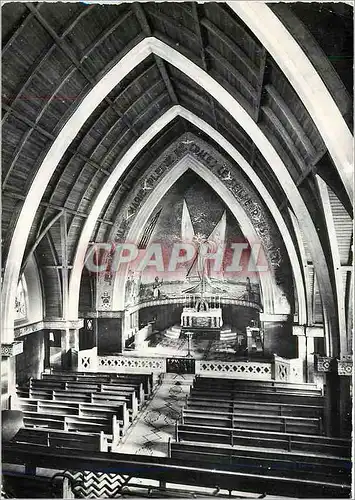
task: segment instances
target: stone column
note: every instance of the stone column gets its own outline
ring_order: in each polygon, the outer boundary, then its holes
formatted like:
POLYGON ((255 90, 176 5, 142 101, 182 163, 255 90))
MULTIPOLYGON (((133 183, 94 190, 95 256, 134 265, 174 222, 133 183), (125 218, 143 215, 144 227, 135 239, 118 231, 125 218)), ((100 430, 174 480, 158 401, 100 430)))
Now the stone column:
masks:
POLYGON ((78 371, 78 363, 79 341, 79 330, 75 328, 68 328, 61 331, 61 366, 63 370, 78 371))
POLYGON ((104 316, 101 312, 101 317, 98 318, 98 355, 100 356, 106 354, 114 353, 115 354, 124 352, 124 340, 122 328, 122 319, 124 319, 124 311, 118 312, 107 312, 104 316))
POLYGON ((10 409, 11 403, 11 398, 16 396, 16 359, 15 357, 23 352, 23 341, 14 341, 11 343, 5 344, 1 343, 1 410, 10 409))
POLYGON ((292 316, 285 314, 274 314, 260 313, 260 317, 261 327, 264 332, 264 353, 271 355, 276 354, 279 356, 287 358, 293 358, 297 357, 297 339, 293 336, 292 323, 292 316))

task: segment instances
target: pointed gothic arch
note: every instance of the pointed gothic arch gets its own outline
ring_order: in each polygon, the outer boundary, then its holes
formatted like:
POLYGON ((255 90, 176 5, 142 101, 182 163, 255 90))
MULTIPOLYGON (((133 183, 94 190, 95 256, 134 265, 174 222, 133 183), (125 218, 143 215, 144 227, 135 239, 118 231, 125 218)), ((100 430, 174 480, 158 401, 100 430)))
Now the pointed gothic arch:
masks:
POLYGON ((15 286, 28 234, 40 200, 51 176, 59 161, 75 135, 87 118, 113 87, 127 74, 151 53, 159 56, 186 74, 201 86, 222 105, 253 139, 255 144, 279 177, 283 179, 283 187, 290 204, 309 236, 309 245, 315 258, 316 271, 322 292, 325 326, 337 333, 337 323, 334 317, 334 300, 329 272, 323 250, 318 235, 306 206, 287 169, 275 149, 258 126, 242 107, 235 98, 201 68, 174 49, 154 37, 148 37, 141 41, 112 68, 96 85, 83 100, 77 109, 60 132, 46 156, 39 170, 27 196, 14 231, 9 250, 8 263, 5 271, 2 302, 4 313, 2 320, 4 333, 11 338, 13 333, 13 309, 11 305, 14 299, 15 286))

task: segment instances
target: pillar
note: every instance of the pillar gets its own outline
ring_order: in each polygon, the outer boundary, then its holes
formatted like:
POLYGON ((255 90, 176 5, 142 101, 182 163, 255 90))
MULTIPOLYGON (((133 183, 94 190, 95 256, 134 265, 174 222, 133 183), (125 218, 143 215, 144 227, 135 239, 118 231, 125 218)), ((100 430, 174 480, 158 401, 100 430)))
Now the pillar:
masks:
POLYGON ((68 328, 61 331, 61 366, 62 370, 78 371, 78 363, 79 341, 79 330, 75 328, 68 328))
POLYGON ((105 354, 116 353, 122 353, 124 348, 124 343, 122 327, 122 317, 98 317, 98 355, 100 356, 105 354))
POLYGON ((5 344, 1 344, 1 410, 10 409, 11 403, 11 397, 16 396, 16 362, 15 357, 23 352, 23 341, 14 341, 11 343, 5 344))
POLYGON ((323 326, 316 326, 294 325, 292 331, 294 336, 297 338, 298 358, 302 360, 304 381, 310 383, 315 382, 314 357, 315 349, 315 338, 324 338, 324 330, 323 326))
POLYGON ((292 325, 292 316, 285 314, 276 314, 260 313, 260 317, 261 327, 264 332, 264 353, 271 355, 276 354, 279 356, 287 358, 293 358, 297 357, 297 339, 293 336, 292 325))

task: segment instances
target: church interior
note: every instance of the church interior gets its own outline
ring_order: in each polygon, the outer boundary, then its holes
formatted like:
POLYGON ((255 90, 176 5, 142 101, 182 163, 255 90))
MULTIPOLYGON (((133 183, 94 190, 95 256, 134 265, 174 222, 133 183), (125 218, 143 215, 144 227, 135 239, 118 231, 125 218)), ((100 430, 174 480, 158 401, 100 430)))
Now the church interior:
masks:
POLYGON ((1 310, 2 498, 8 498, 317 498, 350 498, 352 491, 353 259, 353 11, 347 2, 71 2, 2 2, 2 226, 1 310))

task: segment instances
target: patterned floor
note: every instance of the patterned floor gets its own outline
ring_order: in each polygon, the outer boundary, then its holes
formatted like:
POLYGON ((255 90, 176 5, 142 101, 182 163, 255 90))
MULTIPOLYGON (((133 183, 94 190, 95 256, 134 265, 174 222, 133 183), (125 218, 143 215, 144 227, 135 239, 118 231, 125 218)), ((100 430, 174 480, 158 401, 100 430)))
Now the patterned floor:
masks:
MULTIPOLYGON (((238 356, 237 351, 238 348, 236 340, 224 341, 226 340, 213 340, 209 338, 203 338, 199 337, 192 337, 191 342, 191 354, 195 359, 206 360, 235 361, 238 356)), ((144 352, 144 356, 179 356, 183 357, 187 355, 188 351, 188 342, 186 337, 181 337, 177 339, 170 339, 165 337, 163 333, 159 333, 151 336, 148 342, 145 342, 140 351, 144 352)))
POLYGON ((185 403, 185 398, 193 379, 192 375, 165 374, 163 382, 145 409, 143 410, 123 444, 116 450, 121 453, 127 453, 160 456, 168 456, 168 442, 169 438, 173 439, 175 434, 175 422, 179 417, 181 410, 185 403))

